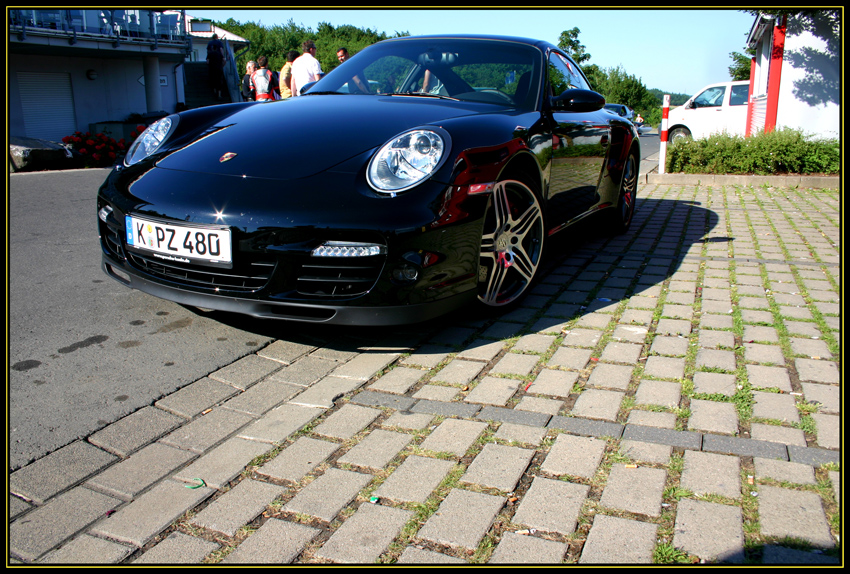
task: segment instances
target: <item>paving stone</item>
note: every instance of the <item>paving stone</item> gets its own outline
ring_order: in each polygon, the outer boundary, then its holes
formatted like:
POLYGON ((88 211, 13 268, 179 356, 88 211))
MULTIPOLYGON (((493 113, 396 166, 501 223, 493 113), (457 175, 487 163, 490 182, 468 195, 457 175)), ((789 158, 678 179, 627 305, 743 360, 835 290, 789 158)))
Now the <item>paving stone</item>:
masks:
POLYGON ((689 344, 688 340, 684 338, 663 336, 659 336, 654 339, 649 353, 654 353, 660 355, 680 357, 684 356, 688 351, 689 344))
POLYGON ((39 504, 44 504, 46 500, 95 473, 105 468, 118 458, 81 440, 70 444, 12 473, 9 477, 9 491, 39 504))
POLYGON ((630 383, 634 367, 622 365, 618 365, 599 363, 593 370, 588 380, 588 386, 597 387, 620 390, 626 390, 630 383))
POLYGON ((413 437, 407 434, 375 429, 350 450, 337 460, 339 464, 349 464, 377 471, 382 469, 391 461, 409 444, 413 437))
POLYGON ((444 385, 430 384, 426 384, 413 394, 413 398, 434 401, 450 402, 460 393, 460 389, 457 387, 444 385))
POLYGON ((254 420, 251 416, 222 408, 217 408, 206 414, 179 428, 161 439, 162 443, 178 448, 200 454, 205 452, 254 420))
POLYGON ((658 444, 636 441, 625 440, 621 442, 620 453, 635 461, 652 463, 657 464, 668 464, 672 453, 672 447, 667 445, 658 444))
POLYGON ((487 428, 487 423, 454 419, 445 419, 420 445, 421 449, 436 452, 448 452, 460 457, 464 454, 487 428))
POLYGON ((172 532, 166 538, 134 560, 132 564, 147 564, 151 565, 166 564, 199 564, 207 556, 221 547, 216 543, 180 532, 172 532))
POLYGON ((240 390, 244 390, 274 372, 281 368, 281 363, 255 355, 249 355, 209 375, 210 378, 230 385, 240 390))
POLYGON ((578 373, 562 371, 550 369, 545 369, 540 372, 526 392, 533 394, 542 394, 551 396, 568 397, 574 384, 578 379, 578 373))
POLYGON ((779 338, 776 329, 772 327, 745 325, 742 339, 747 342, 779 343, 779 338))
POLYGON ((810 416, 815 422, 817 429, 817 444, 821 447, 829 449, 839 449, 841 445, 841 438, 840 417, 832 415, 815 413, 810 416))
POLYGON ((588 329, 575 328, 566 332, 561 346, 575 347, 592 348, 596 346, 601 339, 603 333, 600 331, 588 329))
POLYGON ((758 365, 747 365, 748 380, 753 387, 758 388, 776 388, 784 392, 792 392, 791 381, 787 369, 783 367, 777 367, 758 365))
POLYGON ((400 355, 397 353, 387 353, 369 352, 359 354, 335 369, 331 373, 334 377, 355 379, 364 382, 369 380, 397 360, 400 355))
POLYGON ((734 348, 735 344, 734 333, 727 331, 720 331, 702 330, 699 335, 699 346, 702 348, 718 349, 723 348, 734 348))
POLYGON ((505 492, 512 492, 530 463, 536 451, 522 448, 489 443, 478 453, 460 479, 462 481, 486 487, 495 488, 505 492))
POLYGON ((514 353, 507 353, 496 363, 490 371, 490 373, 496 375, 498 374, 524 376, 529 375, 537 364, 540 358, 534 355, 526 355, 514 353))
POLYGON ((318 382, 339 366, 339 362, 335 360, 312 355, 308 355, 299 359, 292 364, 281 368, 270 376, 275 380, 304 387, 308 387, 318 382))
POLYGON ((662 309, 662 315, 667 318, 691 320, 693 316, 693 308, 690 306, 683 305, 665 304, 662 309))
POLYGON ((582 437, 565 434, 559 434, 540 467, 540 471, 556 476, 572 476, 589 479, 594 476, 601 461, 606 445, 605 441, 596 438, 582 437))
POLYGON ((777 420, 792 423, 796 423, 800 422, 799 411, 797 410, 795 400, 793 396, 785 394, 768 393, 756 391, 752 393, 754 398, 753 413, 754 417, 777 420))
POLYGON ((650 325, 652 321, 653 317, 652 311, 647 311, 628 309, 621 315, 620 322, 625 324, 646 325, 650 325))
POLYGON ((311 482, 283 507, 284 511, 309 515, 317 518, 326 522, 331 522, 357 495, 372 479, 371 475, 330 468, 324 474, 311 482))
POLYGON ((605 329, 612 320, 611 316, 599 313, 592 313, 582 316, 575 324, 582 327, 587 327, 599 329, 605 329))
POLYGON ((390 393, 405 394, 427 373, 418 369, 398 367, 389 371, 368 387, 370 389, 374 391, 380 391, 390 393))
POLYGON ((684 467, 679 485, 699 495, 714 494, 738 500, 741 496, 740 467, 740 459, 736 456, 730 456, 689 450, 684 452, 684 467))
POLYGON ((606 515, 598 515, 593 518, 593 523, 579 559, 579 564, 652 564, 658 525, 606 515))
POLYGON ((808 382, 832 384, 838 384, 840 380, 839 372, 836 363, 830 361, 826 361, 809 359, 795 359, 795 366, 798 374, 801 381, 808 382))
POLYGON ((802 539, 819 548, 831 548, 835 546, 823 508, 820 497, 816 493, 760 485, 758 489, 759 497, 759 520, 762 536, 779 538, 790 537, 802 539))
POLYGON ((438 509, 426 522, 416 536, 431 542, 469 549, 475 549, 490 527, 494 519, 505 503, 505 498, 457 489, 453 489, 441 504, 438 509))
POLYGON ((33 510, 9 525, 7 533, 8 539, 7 549, 11 555, 28 562, 34 561, 64 541, 113 510, 121 504, 120 500, 78 486, 54 498, 42 506, 33 510))
POLYGON ((774 320, 773 314, 767 311, 763 311, 748 309, 741 309, 741 318, 745 323, 756 324, 763 324, 772 325, 774 320))
POLYGON ((678 505, 673 541, 674 546, 709 562, 726 563, 744 563, 744 545, 743 522, 741 510, 737 507, 697 500, 681 499, 678 505))
POLYGON ((563 406, 563 401, 551 399, 529 396, 523 396, 515 407, 516 411, 528 411, 550 415, 555 415, 560 411, 563 406))
POLYGON ((184 483, 168 480, 158 484, 129 504, 110 516, 108 521, 99 521, 90 531, 94 534, 142 547, 186 512, 196 506, 215 492, 212 488, 201 486, 194 489, 185 488, 184 483))
POLYGON ((710 368, 728 371, 736 371, 736 366, 735 353, 731 351, 708 349, 701 349, 697 352, 696 361, 696 368, 710 368))
POLYGON ((644 346, 636 344, 617 342, 607 344, 600 357, 601 361, 616 363, 623 363, 632 364, 636 363, 644 346))
POLYGON ((506 531, 487 564, 556 564, 561 562, 568 549, 567 544, 535 537, 522 535, 506 531))
POLYGON ((408 456, 377 489, 373 494, 378 497, 402 502, 423 503, 427 500, 442 481, 455 466, 453 461, 443 460, 418 456, 408 456))
POLYGON ((407 522, 413 517, 413 513, 402 509, 369 504, 362 504, 354 515, 347 519, 316 552, 316 556, 339 563, 353 563, 360 564, 375 563, 386 550, 407 522))
POLYGON ((270 518, 255 532, 249 536, 232 552, 221 562, 225 564, 286 564, 294 562, 309 543, 323 531, 315 528, 274 518, 270 518))
POLYGON ((517 341, 512 350, 517 351, 522 351, 536 353, 546 353, 556 339, 557 337, 539 334, 529 334, 522 337, 517 341))
POLYGON ((681 384, 677 382, 659 381, 647 380, 640 383, 634 397, 637 405, 657 405, 670 408, 674 408, 678 407, 681 396, 681 384))
POLYGON ((192 418, 211 407, 237 394, 239 390, 230 385, 205 377, 159 400, 154 403, 156 407, 188 419, 192 418))
POLYGON ((751 438, 755 440, 774 442, 790 445, 794 445, 802 447, 806 446, 805 434, 801 429, 756 423, 751 423, 751 438))
POLYGON ((390 427, 396 427, 409 430, 421 430, 427 428, 434 419, 433 415, 425 414, 420 414, 401 412, 394 412, 388 419, 383 422, 383 426, 390 427))
POLYGON ((400 359, 399 362, 402 365, 415 365, 429 368, 434 368, 447 358, 451 352, 450 348, 440 345, 428 344, 421 347, 414 351, 408 356, 400 359))
POLYGON ((276 444, 283 442, 287 437, 305 426, 324 412, 320 409, 290 404, 283 404, 265 414, 261 419, 242 429, 238 436, 251 440, 266 442, 276 444))
POLYGON ((666 471, 660 469, 643 467, 629 468, 621 464, 614 464, 600 500, 600 504, 605 507, 656 517, 660 516, 662 495, 666 480, 666 471))
MULTIPOLYGON (((617 326, 612 334, 612 338, 615 340, 640 344, 644 343, 648 334, 648 327, 625 324, 621 324, 617 326)), ((624 322, 621 318, 621 322, 624 322)))
POLYGON ((175 479, 196 485, 201 477, 209 487, 220 489, 241 474, 247 464, 255 458, 266 453, 274 447, 269 444, 246 440, 236 437, 228 440, 199 458, 188 466, 180 470, 174 475, 175 479))
POLYGON ((704 311, 700 323, 700 327, 704 329, 732 329, 734 325, 732 317, 724 315, 718 315, 706 313, 704 311))
POLYGON ((410 411, 416 413, 425 413, 450 417, 460 417, 467 418, 475 416, 481 408, 479 405, 454 402, 449 402, 435 401, 420 399, 414 405, 410 407, 410 411))
POLYGON ((547 426, 554 429, 560 429, 570 433, 582 436, 589 436, 601 438, 612 438, 616 439, 622 436, 624 428, 621 424, 610 422, 586 419, 578 417, 570 417, 557 415, 552 417, 547 426))
POLYGON ((691 404, 691 415, 688 421, 688 428, 693 430, 734 435, 738 433, 738 418, 734 403, 729 403, 692 399, 691 404))
POLYGON ((505 422, 501 424, 494 437, 498 439, 514 443, 519 443, 539 446, 547 433, 546 429, 530 426, 505 422))
POLYGON ((517 391, 521 382, 513 379, 486 376, 482 379, 469 393, 464 400, 465 402, 505 406, 508 401, 517 391))
POLYGON ((803 394, 807 403, 816 404, 820 413, 833 414, 840 414, 841 404, 840 390, 838 386, 808 383, 802 383, 803 394))
POLYGON ((362 406, 368 406, 385 407, 395 409, 399 411, 408 411, 417 403, 416 399, 380 392, 366 390, 356 393, 351 399, 351 403, 358 404, 362 406))
POLYGON ((72 540, 60 548, 50 552, 37 562, 40 564, 116 564, 125 559, 134 549, 128 546, 84 534, 72 540))
POLYGON ((841 565, 840 559, 823 554, 818 551, 813 552, 791 549, 773 545, 766 545, 763 550, 762 564, 771 564, 782 565, 797 564, 804 565, 808 564, 815 565, 841 565))
POLYGON ((276 406, 290 399, 303 390, 302 387, 272 379, 266 379, 257 383, 245 391, 225 402, 222 407, 256 417, 261 416, 276 406))
POLYGON ((449 363, 434 375, 432 380, 453 384, 466 384, 473 380, 481 371, 486 366, 482 363, 475 361, 455 359, 449 363))
POLYGON ((765 345, 754 343, 745 343, 745 360, 758 363, 778 365, 781 366, 785 364, 785 360, 781 348, 777 345, 765 345))
POLYGON ((315 350, 317 347, 313 344, 284 340, 277 340, 256 353, 263 358, 277 361, 286 365, 290 365, 300 358, 315 350))
POLYGON ((713 452, 725 454, 732 454, 740 456, 758 456, 780 460, 788 460, 788 450, 784 445, 772 442, 763 441, 711 434, 703 435, 702 446, 702 450, 706 452, 713 452))
POLYGON ((580 394, 573 407, 572 414, 578 417, 583 417, 615 421, 622 401, 625 395, 624 393, 620 392, 597 389, 586 389, 580 394))
POLYGON ((328 409, 333 407, 335 402, 346 394, 358 388, 363 384, 363 380, 328 376, 315 383, 291 399, 289 403, 302 406, 328 409))
POLYGON ((349 439, 364 429, 371 424, 382 414, 382 410, 364 407, 348 403, 342 406, 339 410, 332 414, 323 422, 313 429, 315 433, 332 438, 345 439, 349 439))
POLYGON ((755 473, 756 478, 766 478, 798 484, 808 484, 812 485, 817 484, 813 467, 809 465, 795 462, 780 461, 754 457, 755 473))
POLYGON ((783 322, 791 335, 800 335, 812 338, 821 337, 822 334, 817 325, 814 323, 785 320, 783 322))
POLYGON ((86 482, 86 486, 126 501, 134 498, 152 484, 166 476, 179 467, 196 457, 194 453, 158 443, 153 443, 142 449, 123 461, 94 476, 86 482))
POLYGON ((239 529, 262 513, 274 499, 285 492, 285 488, 269 483, 248 479, 241 481, 235 486, 190 519, 190 523, 211 530, 223 533, 231 537, 235 535, 239 529))
POLYGON ((465 560, 433 551, 423 549, 408 545, 402 553, 397 562, 399 564, 466 564, 465 560))
POLYGON ((272 459, 264 463, 256 472, 261 475, 270 477, 277 480, 285 480, 296 483, 323 463, 334 453, 339 449, 340 445, 332 442, 301 436, 272 459))
POLYGON ((657 326, 656 331, 656 335, 687 336, 691 333, 691 322, 689 321, 677 319, 660 319, 657 326))
POLYGON ((711 395, 716 394, 721 394, 728 397, 733 396, 737 390, 737 380, 735 376, 736 375, 706 372, 696 372, 693 377, 694 387, 694 393, 711 395))
POLYGON ((564 535, 569 535, 575 531, 578 519, 583 505, 590 490, 590 486, 549 479, 538 476, 534 478, 531 486, 523 498, 511 522, 542 531, 564 535))
POLYGON ((545 427, 553 416, 543 413, 531 412, 518 410, 510 408, 504 408, 492 406, 483 407, 476 417, 478 420, 508 423, 537 427, 545 427))

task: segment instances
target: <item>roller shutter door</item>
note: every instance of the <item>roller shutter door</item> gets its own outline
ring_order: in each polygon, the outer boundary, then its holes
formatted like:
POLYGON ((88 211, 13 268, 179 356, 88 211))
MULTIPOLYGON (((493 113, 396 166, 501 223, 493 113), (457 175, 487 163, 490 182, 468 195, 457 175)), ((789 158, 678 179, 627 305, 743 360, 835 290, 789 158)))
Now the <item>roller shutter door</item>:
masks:
POLYGON ((18 72, 17 76, 23 112, 24 125, 27 137, 42 139, 59 142, 65 136, 70 135, 76 131, 76 122, 70 74, 51 72, 18 72))

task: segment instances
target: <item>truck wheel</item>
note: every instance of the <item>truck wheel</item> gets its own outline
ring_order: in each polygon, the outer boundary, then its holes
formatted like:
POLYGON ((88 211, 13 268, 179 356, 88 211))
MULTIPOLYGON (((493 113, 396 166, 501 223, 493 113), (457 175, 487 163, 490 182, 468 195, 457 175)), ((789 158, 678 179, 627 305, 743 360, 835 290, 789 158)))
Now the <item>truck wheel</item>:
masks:
POLYGON ((687 128, 679 127, 672 130, 669 134, 668 139, 671 143, 675 144, 675 143, 689 139, 692 139, 692 134, 687 128))

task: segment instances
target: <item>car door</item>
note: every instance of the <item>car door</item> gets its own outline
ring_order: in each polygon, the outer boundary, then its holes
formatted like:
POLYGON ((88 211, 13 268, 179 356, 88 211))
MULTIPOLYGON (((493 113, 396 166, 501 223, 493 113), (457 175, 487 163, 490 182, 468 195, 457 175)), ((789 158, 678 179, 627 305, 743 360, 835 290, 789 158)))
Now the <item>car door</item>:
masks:
POLYGON ((727 88, 725 84, 709 86, 691 100, 688 111, 688 120, 687 124, 694 139, 706 137, 714 133, 722 132, 725 128, 724 110, 728 108, 724 104, 728 99, 727 88))
POLYGON ((747 108, 749 92, 749 83, 731 84, 730 96, 728 104, 728 109, 725 114, 725 122, 724 127, 727 133, 731 135, 744 136, 746 131, 746 126, 747 108))
MULTIPOLYGON (((552 222, 568 222, 586 213, 600 201, 598 190, 610 138, 610 120, 617 118, 603 109, 595 112, 571 112, 550 109, 551 117, 552 158, 548 209, 553 216, 552 222)), ((556 96, 568 89, 576 88, 590 90, 589 85, 574 62, 558 52, 551 52, 548 62, 548 88, 550 96, 556 96)))

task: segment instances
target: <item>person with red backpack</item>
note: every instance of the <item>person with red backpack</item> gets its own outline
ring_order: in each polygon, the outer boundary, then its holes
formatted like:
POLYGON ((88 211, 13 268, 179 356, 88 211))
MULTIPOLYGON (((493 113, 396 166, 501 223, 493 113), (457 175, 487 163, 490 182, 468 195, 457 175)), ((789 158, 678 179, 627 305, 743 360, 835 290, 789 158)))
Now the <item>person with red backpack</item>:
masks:
POLYGON ((264 56, 260 56, 257 60, 258 69, 253 72, 250 79, 251 91, 253 95, 253 99, 257 101, 273 101, 275 98, 275 88, 274 75, 268 68, 268 59, 264 56))

